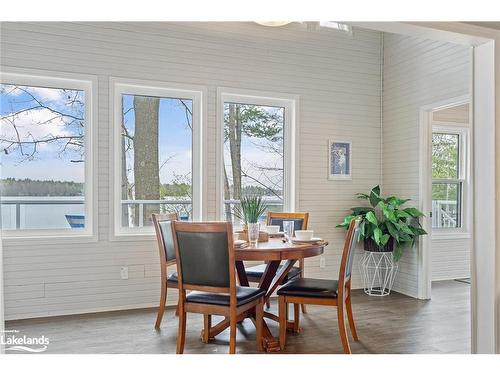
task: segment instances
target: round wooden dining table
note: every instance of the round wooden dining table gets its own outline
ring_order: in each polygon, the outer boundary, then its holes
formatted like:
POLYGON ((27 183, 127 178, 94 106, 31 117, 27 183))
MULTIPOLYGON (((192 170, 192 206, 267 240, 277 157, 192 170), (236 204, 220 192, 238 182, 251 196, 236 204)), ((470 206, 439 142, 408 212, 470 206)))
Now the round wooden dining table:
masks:
MULTIPOLYGON (((261 261, 266 262, 266 267, 258 287, 266 291, 265 298, 266 303, 278 287, 285 280, 286 276, 296 262, 300 259, 312 257, 322 254, 324 251, 324 247, 329 244, 325 241, 314 243, 305 243, 297 244, 285 242, 283 238, 271 238, 266 242, 260 242, 256 245, 242 248, 235 247, 236 269, 240 286, 249 286, 249 282, 245 270, 243 261, 261 261)), ((263 345, 266 351, 279 351, 279 342, 272 334, 264 319, 263 332, 263 345)), ((210 329, 209 339, 213 339, 217 335, 229 327, 229 318, 226 318, 210 329)), ((239 322, 249 317, 255 324, 255 311, 238 317, 239 322)), ((278 316, 265 311, 264 317, 273 320, 278 321, 278 316)), ((292 321, 288 325, 293 326, 292 321)))

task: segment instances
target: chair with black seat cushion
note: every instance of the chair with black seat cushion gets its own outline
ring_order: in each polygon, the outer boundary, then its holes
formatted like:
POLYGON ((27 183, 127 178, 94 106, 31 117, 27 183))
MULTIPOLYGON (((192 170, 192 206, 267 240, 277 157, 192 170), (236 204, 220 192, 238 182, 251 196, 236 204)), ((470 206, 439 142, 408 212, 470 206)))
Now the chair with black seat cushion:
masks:
MULTIPOLYGON (((350 224, 344 245, 339 273, 338 280, 329 280, 306 278, 299 278, 291 280, 278 289, 280 338, 280 346, 283 351, 285 346, 287 319, 287 307, 289 303, 298 304, 308 304, 337 306, 337 311, 339 331, 344 352, 350 355, 351 351, 345 325, 344 314, 346 311, 352 337, 357 342, 358 338, 353 318, 351 300, 351 274, 355 247, 358 241, 359 235, 359 220, 353 220, 350 224)), ((295 318, 294 326, 298 326, 298 314, 295 318)))
POLYGON ((165 214, 152 214, 152 220, 154 225, 159 251, 160 258, 161 278, 160 277, 161 289, 160 302, 155 325, 155 329, 159 330, 164 313, 167 296, 167 288, 178 288, 177 272, 168 275, 167 270, 168 267, 176 263, 176 258, 172 232, 172 222, 178 219, 177 213, 167 213, 165 214))
MULTIPOLYGON (((277 225, 280 227, 279 231, 283 231, 283 221, 294 221, 294 230, 307 230, 309 214, 305 212, 268 212, 267 217, 267 225, 277 225)), ((260 282, 266 268, 266 263, 254 266, 245 268, 248 280, 252 282, 260 282)), ((284 281, 287 281, 298 276, 303 278, 304 274, 304 259, 299 259, 299 267, 292 267, 284 281)), ((302 312, 306 313, 305 305, 302 305, 302 312)), ((269 308, 270 305, 268 300, 267 307, 269 308)))
POLYGON ((177 221, 173 223, 174 235, 174 246, 176 250, 179 292, 179 331, 177 339, 177 353, 183 353, 184 348, 187 312, 204 314, 203 342, 208 342, 210 336, 211 322, 211 315, 220 315, 230 318, 230 337, 229 350, 232 355, 236 350, 236 326, 239 318, 252 314, 255 318, 257 349, 262 352, 263 307, 265 291, 258 288, 236 286, 235 259, 232 224, 217 222, 195 223, 181 222, 177 221), (191 292, 186 294, 187 289, 191 292))

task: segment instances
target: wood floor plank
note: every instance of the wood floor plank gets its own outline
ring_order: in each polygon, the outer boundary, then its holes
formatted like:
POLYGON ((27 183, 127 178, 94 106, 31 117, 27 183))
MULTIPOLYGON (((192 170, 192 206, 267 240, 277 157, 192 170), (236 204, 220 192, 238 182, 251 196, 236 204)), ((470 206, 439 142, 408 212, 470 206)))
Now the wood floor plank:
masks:
MULTIPOLYGON (((360 342, 355 342, 350 339, 353 354, 370 353, 470 353, 470 285, 454 281, 433 282, 433 299, 429 301, 416 300, 396 293, 384 298, 367 296, 360 290, 353 291, 353 311, 360 342)), ((144 309, 22 320, 6 322, 6 329, 18 329, 20 335, 35 336, 45 335, 51 340, 46 353, 176 353, 177 319, 173 308, 166 310, 161 331, 154 331, 156 309, 144 309)), ((333 307, 309 306, 308 313, 301 317, 301 334, 288 333, 285 353, 343 353, 337 327, 336 312, 333 307)), ((201 343, 200 334, 203 324, 203 316, 196 314, 188 314, 186 336, 185 353, 228 353, 229 332, 225 331, 207 344, 201 343)), ((237 353, 256 353, 255 340, 255 327, 247 320, 239 326, 237 337, 237 353)), ((276 322, 268 320, 271 331, 278 337, 278 327, 276 322)), ((276 311, 278 302, 273 299, 272 310, 276 311)), ((214 317, 212 325, 223 319, 214 317)))

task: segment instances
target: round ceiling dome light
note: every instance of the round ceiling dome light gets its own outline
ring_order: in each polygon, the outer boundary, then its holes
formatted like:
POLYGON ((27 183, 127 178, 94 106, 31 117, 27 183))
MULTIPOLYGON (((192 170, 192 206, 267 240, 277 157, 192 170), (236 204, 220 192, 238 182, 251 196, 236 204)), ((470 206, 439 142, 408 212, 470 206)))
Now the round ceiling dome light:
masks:
POLYGON ((284 26, 292 22, 290 21, 253 21, 256 23, 263 26, 272 27, 277 27, 284 26))

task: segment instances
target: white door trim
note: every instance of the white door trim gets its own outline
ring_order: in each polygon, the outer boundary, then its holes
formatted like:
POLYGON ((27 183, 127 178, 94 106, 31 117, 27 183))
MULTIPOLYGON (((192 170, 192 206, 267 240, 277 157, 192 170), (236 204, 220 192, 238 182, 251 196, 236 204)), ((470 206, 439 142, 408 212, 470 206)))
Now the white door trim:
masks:
POLYGON ((498 245, 496 241, 496 177, 496 162, 495 158, 498 152, 495 143, 496 126, 495 121, 495 49, 494 40, 474 48, 474 68, 473 113, 473 154, 472 171, 474 187, 473 234, 472 271, 471 277, 472 353, 495 353, 497 349, 495 341, 498 334, 496 302, 496 273, 500 270, 496 270, 496 249, 498 245))
POLYGON ((432 229, 431 220, 429 213, 431 210, 431 203, 432 190, 431 185, 432 181, 431 160, 432 118, 432 112, 464 104, 470 103, 471 99, 469 95, 463 95, 423 106, 420 108, 419 123, 420 140, 419 151, 419 194, 420 210, 426 215, 422 220, 422 227, 427 231, 428 235, 420 238, 418 244, 418 299, 431 299, 431 283, 432 279, 431 270, 431 262, 432 258, 431 251, 432 229))
MULTIPOLYGON (((4 298, 3 277, 4 273, 3 272, 3 252, 2 235, 0 232, 0 355, 5 354, 4 339, 3 340, 5 327, 4 318, 4 298)), ((0 206, 0 216, 1 214, 1 204, 0 206)))

